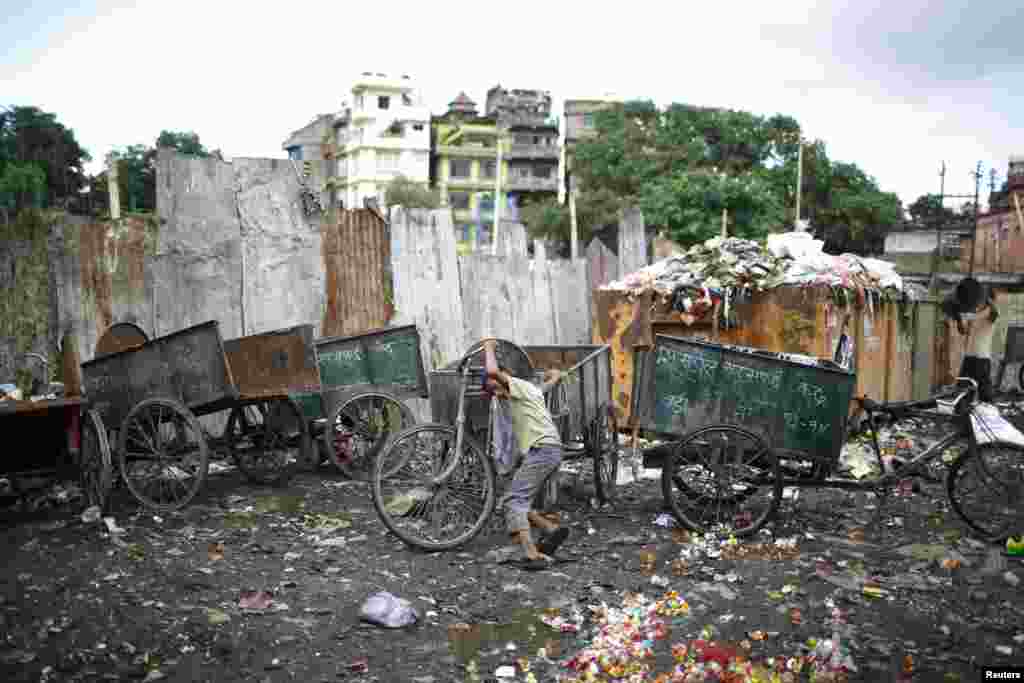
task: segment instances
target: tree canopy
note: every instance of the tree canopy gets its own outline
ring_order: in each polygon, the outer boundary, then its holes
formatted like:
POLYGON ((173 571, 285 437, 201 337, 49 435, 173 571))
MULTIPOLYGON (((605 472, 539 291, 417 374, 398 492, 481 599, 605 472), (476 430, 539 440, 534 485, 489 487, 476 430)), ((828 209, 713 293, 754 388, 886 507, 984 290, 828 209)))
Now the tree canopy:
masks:
MULTIPOLYGON (((771 232, 790 230, 794 222, 795 191, 801 131, 797 120, 785 115, 762 116, 742 111, 699 107, 676 103, 660 110, 653 102, 642 100, 613 106, 594 115, 596 135, 576 143, 571 166, 579 188, 577 195, 577 221, 582 239, 606 224, 616 222, 619 210, 629 205, 639 206, 648 225, 665 230, 670 238, 686 246, 720 234, 722 209, 728 210, 729 235, 759 239, 771 232)), ((854 164, 829 161, 822 141, 804 142, 802 216, 808 218, 817 237, 825 239, 827 248, 865 253, 880 250, 885 232, 902 219, 902 206, 895 195, 881 191, 875 182, 854 164)), ((568 210, 552 201, 538 205, 522 214, 533 234, 548 236, 568 236, 568 210)))
POLYGON ((385 205, 390 206, 400 206, 407 208, 437 209, 440 205, 440 198, 437 192, 400 174, 395 176, 387 186, 385 193, 385 205))
POLYGON ((74 131, 59 122, 56 115, 32 106, 17 106, 0 109, 0 204, 5 210, 16 211, 29 206, 40 207, 64 207, 75 199, 88 181, 83 165, 92 159, 75 138, 74 131))

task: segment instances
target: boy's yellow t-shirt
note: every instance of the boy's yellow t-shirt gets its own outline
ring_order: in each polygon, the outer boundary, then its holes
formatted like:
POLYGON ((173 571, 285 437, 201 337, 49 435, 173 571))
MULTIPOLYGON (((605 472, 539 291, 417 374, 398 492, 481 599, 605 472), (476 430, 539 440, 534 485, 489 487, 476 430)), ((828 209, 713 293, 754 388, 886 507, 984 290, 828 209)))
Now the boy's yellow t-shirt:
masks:
POLYGON ((534 446, 544 444, 560 446, 561 442, 559 434, 547 409, 542 391, 530 382, 509 376, 509 403, 512 425, 520 451, 524 455, 534 446))

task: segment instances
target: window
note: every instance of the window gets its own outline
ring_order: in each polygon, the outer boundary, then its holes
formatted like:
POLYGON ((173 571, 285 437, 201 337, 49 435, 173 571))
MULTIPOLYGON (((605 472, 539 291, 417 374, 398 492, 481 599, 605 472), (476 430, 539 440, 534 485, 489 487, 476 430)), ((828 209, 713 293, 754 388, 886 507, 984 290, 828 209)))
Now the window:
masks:
POLYGON ((496 161, 482 161, 480 168, 480 178, 492 179, 495 178, 496 172, 496 161))
POLYGON ((467 159, 453 159, 449 161, 449 175, 453 178, 470 178, 471 161, 467 159))
POLYGON ((390 96, 378 96, 378 109, 385 110, 389 109, 390 101, 390 96))
POLYGON ((378 174, 392 174, 398 170, 399 164, 399 151, 377 151, 376 165, 378 174))
POLYGON ((451 192, 449 195, 449 204, 451 208, 458 210, 465 210, 469 208, 470 196, 468 192, 451 192))
POLYGON ((527 135, 514 135, 514 144, 519 145, 527 145, 531 144, 531 136, 527 135))
POLYGON ((594 125, 594 118, 592 113, 588 113, 583 115, 583 126, 591 129, 594 125))
POLYGON ((404 106, 412 106, 413 104, 411 97, 408 94, 404 93, 402 95, 402 101, 404 106))
POLYGON ((414 131, 422 131, 423 129, 423 124, 413 124, 413 127, 414 131))
POLYGON ((287 149, 288 153, 288 158, 291 160, 302 160, 302 150, 300 146, 292 146, 287 149))
POLYGON ((549 165, 545 166, 535 166, 533 169, 533 176, 536 178, 541 178, 545 179, 553 177, 552 176, 553 167, 549 165))
POLYGON ((512 173, 514 177, 521 178, 529 178, 531 175, 531 168, 528 166, 517 166, 512 168, 512 173))

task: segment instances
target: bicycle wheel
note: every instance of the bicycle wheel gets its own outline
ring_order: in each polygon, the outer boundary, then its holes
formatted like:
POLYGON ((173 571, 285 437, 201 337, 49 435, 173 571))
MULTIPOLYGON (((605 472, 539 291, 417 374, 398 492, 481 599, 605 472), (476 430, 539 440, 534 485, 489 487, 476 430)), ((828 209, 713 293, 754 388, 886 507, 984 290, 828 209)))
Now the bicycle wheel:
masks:
POLYGON ((662 466, 662 488, 665 499, 677 520, 694 531, 724 535, 747 536, 759 530, 777 511, 782 495, 782 478, 778 460, 760 437, 744 429, 726 425, 717 425, 696 430, 685 436, 662 466))
POLYGON ((101 510, 105 508, 113 483, 112 459, 106 431, 101 418, 95 409, 82 413, 80 456, 79 457, 80 482, 84 494, 86 507, 98 506, 101 510))
POLYGON ((290 479, 303 456, 311 447, 303 418, 297 405, 289 399, 279 399, 239 405, 232 409, 224 435, 234 460, 247 479, 253 483, 265 485, 282 485, 290 479))
POLYGON ((483 529, 494 511, 495 503, 496 474, 490 458, 468 436, 464 438, 462 455, 455 455, 456 432, 454 428, 439 424, 423 424, 406 429, 397 434, 375 464, 372 491, 374 504, 386 527, 408 545, 428 551, 448 550, 466 544, 483 529), (445 469, 454 456, 459 459, 450 477, 440 484, 432 484, 431 479, 445 469))
POLYGON ((596 494, 601 503, 612 503, 616 496, 619 462, 619 442, 616 419, 613 406, 606 404, 599 407, 598 414, 590 428, 588 449, 593 461, 596 494))
MULTIPOLYGON (((336 406, 329 417, 322 437, 329 459, 345 476, 357 481, 370 481, 376 460, 392 435, 415 425, 415 419, 408 407, 396 398, 386 393, 372 392, 361 394, 345 399, 336 406)), ((392 474, 391 470, 385 472, 385 479, 392 474)))
POLYGON ((951 467, 947 478, 947 493, 952 507, 965 523, 984 540, 999 543, 1024 531, 1024 449, 1016 445, 987 443, 978 445, 975 451, 968 451, 955 461, 951 467))
POLYGON ((192 413, 177 401, 165 398, 149 398, 134 406, 123 422, 118 441, 118 454, 122 478, 133 495, 143 504, 160 511, 172 511, 182 508, 192 500, 205 483, 208 471, 209 451, 200 423, 192 413))

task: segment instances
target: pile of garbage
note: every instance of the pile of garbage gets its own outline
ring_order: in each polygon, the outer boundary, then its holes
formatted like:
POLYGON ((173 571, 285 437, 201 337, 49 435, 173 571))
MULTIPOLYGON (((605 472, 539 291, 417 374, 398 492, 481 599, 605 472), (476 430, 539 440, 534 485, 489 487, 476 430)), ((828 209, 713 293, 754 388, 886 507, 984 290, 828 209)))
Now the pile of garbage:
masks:
POLYGON ((766 247, 755 241, 736 238, 713 238, 678 255, 671 256, 618 280, 602 286, 602 290, 621 291, 633 296, 653 291, 669 298, 673 308, 693 320, 700 319, 721 302, 727 310, 731 303, 749 298, 752 293, 784 286, 827 286, 848 299, 847 293, 853 293, 861 301, 868 297, 885 298, 900 296, 918 296, 916 290, 906 288, 894 265, 885 261, 848 254, 834 256, 823 252, 824 243, 803 232, 769 235, 766 247))
MULTIPOLYGON (((698 638, 670 643, 674 669, 656 676, 653 666, 655 642, 669 639, 672 626, 686 621, 690 611, 687 601, 674 591, 668 591, 661 600, 649 600, 642 594, 626 595, 621 607, 602 606, 590 608, 597 626, 597 633, 590 643, 562 664, 569 671, 559 676, 560 683, 579 683, 596 680, 715 681, 733 680, 758 681, 796 680, 801 674, 819 682, 844 680, 857 669, 842 636, 846 617, 838 610, 833 610, 832 638, 810 639, 800 652, 770 656, 757 643, 747 639, 738 643, 715 639, 715 629, 705 626, 698 638)), ((765 637, 758 632, 751 638, 760 642, 765 637)))

